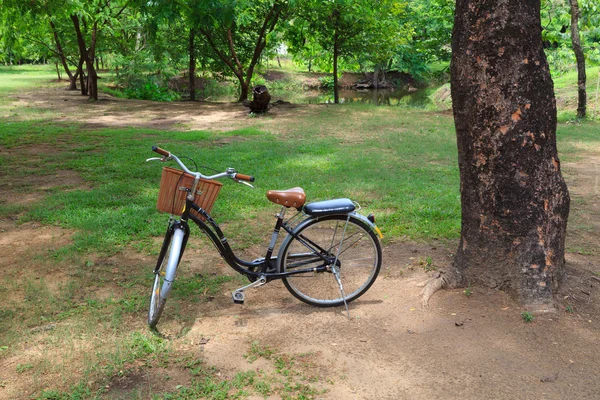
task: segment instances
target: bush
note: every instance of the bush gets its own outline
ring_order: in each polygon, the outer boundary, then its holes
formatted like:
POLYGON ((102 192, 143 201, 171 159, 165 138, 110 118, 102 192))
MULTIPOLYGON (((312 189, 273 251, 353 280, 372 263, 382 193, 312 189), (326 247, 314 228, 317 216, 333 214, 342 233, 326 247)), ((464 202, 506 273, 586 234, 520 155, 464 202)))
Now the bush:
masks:
POLYGON ((126 97, 130 98, 147 100, 162 101, 172 101, 180 98, 179 94, 173 91, 168 88, 168 83, 171 78, 176 75, 178 71, 165 61, 161 62, 154 59, 154 57, 146 52, 141 52, 128 56, 122 56, 115 60, 118 66, 116 78, 116 83, 126 97))
POLYGON ((159 86, 150 76, 146 81, 137 86, 130 87, 123 90, 126 97, 135 99, 159 101, 170 101, 177 100, 180 98, 179 94, 167 88, 159 86))
MULTIPOLYGON (((333 89, 334 87, 334 80, 333 76, 329 75, 328 75, 319 78, 321 88, 326 89, 333 89)), ((338 78, 341 79, 341 76, 338 78)))

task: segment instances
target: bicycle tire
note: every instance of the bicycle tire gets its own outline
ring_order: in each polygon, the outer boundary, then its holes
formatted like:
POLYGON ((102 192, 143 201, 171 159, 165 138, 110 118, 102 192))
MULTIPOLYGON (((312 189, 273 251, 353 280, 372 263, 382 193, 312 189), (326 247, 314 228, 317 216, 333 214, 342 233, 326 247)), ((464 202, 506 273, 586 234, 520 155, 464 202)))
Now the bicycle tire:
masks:
POLYGON ((181 229, 174 229, 170 227, 165 236, 157 262, 157 265, 154 272, 155 276, 150 301, 148 316, 148 324, 151 329, 155 328, 162 314, 172 287, 176 271, 183 253, 185 232, 181 229), (169 267, 171 260, 171 269, 169 267))
MULTIPOLYGON (((382 252, 380 242, 370 226, 358 218, 345 215, 331 215, 316 219, 310 220, 296 228, 296 234, 303 242, 316 244, 322 249, 318 251, 323 255, 325 249, 330 259, 338 256, 339 242, 344 237, 338 260, 341 281, 344 289, 346 303, 356 300, 368 290, 377 278, 381 266, 382 252)), ((293 296, 308 304, 321 307, 331 307, 343 305, 344 301, 341 290, 333 273, 327 271, 293 275, 283 278, 284 285, 293 296)), ((323 265, 323 258, 315 254, 317 246, 311 245, 311 248, 291 236, 282 245, 280 260, 280 269, 283 273, 298 268, 309 268, 323 265)))

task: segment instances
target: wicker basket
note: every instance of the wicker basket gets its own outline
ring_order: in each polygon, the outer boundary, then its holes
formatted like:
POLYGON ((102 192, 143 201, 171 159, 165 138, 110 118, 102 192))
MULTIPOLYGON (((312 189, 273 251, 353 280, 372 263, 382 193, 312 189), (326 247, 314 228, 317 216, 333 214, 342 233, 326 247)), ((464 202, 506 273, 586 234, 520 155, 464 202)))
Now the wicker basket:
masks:
MULTIPOLYGON (((163 167, 159 194, 157 204, 157 209, 161 211, 175 215, 182 215, 185 202, 188 191, 182 188, 191 189, 194 181, 194 176, 184 172, 184 171, 168 167, 163 167)), ((221 188, 223 184, 217 181, 211 180, 200 179, 196 192, 194 202, 209 214, 221 188)), ((195 211, 191 211, 195 214, 198 215, 195 211)))

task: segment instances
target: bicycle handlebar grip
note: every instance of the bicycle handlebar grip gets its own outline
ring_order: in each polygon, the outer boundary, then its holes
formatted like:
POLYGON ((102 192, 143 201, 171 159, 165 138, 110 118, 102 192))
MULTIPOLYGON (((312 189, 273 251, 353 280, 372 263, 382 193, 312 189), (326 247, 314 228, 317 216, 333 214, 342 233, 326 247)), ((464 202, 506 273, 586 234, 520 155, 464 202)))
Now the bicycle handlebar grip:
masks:
POLYGON ((166 157, 169 157, 171 153, 161 148, 156 146, 152 146, 152 151, 156 152, 157 153, 166 157))
POLYGON ((247 181, 252 182, 256 181, 254 180, 256 179, 252 176, 247 175, 238 173, 236 173, 235 178, 235 179, 247 181))

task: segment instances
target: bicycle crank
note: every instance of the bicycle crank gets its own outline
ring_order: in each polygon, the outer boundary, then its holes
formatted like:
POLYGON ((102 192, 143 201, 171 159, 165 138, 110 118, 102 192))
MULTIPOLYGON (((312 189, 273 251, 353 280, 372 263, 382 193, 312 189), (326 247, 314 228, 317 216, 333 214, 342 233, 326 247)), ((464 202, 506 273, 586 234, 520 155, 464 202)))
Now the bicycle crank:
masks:
POLYGON ((245 290, 250 288, 262 286, 268 282, 264 276, 260 276, 258 279, 248 285, 247 285, 232 292, 232 299, 235 304, 244 304, 245 298, 245 290))

